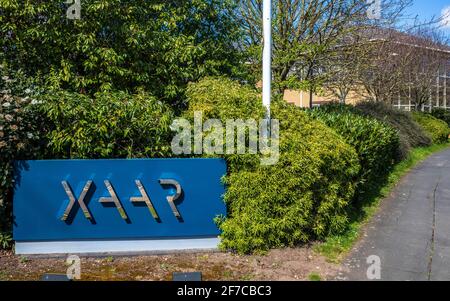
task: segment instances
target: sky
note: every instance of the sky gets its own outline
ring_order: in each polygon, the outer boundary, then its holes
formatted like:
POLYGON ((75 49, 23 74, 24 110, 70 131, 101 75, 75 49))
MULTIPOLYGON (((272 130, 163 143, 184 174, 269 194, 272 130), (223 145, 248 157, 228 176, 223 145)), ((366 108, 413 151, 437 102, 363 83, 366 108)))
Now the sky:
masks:
POLYGON ((408 8, 406 12, 409 16, 413 18, 417 16, 419 20, 426 21, 424 20, 429 20, 434 17, 437 18, 441 17, 442 15, 446 15, 447 17, 445 21, 442 21, 447 24, 444 27, 445 32, 450 35, 450 0, 414 0, 412 6, 408 8))

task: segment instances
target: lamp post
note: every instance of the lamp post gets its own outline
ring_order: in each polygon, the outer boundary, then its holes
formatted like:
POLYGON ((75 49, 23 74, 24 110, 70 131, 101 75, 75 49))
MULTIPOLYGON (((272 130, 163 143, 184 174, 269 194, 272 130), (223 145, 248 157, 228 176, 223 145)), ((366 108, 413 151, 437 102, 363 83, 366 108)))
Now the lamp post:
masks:
POLYGON ((272 31, 271 18, 271 0, 263 0, 263 81, 262 86, 263 90, 262 93, 263 101, 263 105, 266 109, 266 118, 270 121, 270 114, 271 92, 271 83, 272 79, 271 68, 272 42, 271 29, 272 31))

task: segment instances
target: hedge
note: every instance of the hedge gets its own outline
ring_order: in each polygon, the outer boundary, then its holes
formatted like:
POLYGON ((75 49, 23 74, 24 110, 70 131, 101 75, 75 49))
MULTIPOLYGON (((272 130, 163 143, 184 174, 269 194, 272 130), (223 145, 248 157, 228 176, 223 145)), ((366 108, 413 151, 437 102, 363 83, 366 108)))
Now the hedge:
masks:
POLYGON ((361 166, 361 170, 359 176, 360 185, 358 191, 359 194, 363 194, 379 181, 380 178, 388 173, 396 162, 396 157, 399 146, 399 137, 397 131, 392 127, 369 116, 362 116, 357 113, 353 107, 347 105, 335 104, 330 104, 307 111, 309 115, 323 122, 327 125, 332 128, 344 138, 347 143, 354 147, 358 155, 361 166))
POLYGON ((388 124, 397 130, 400 138, 400 145, 398 155, 400 160, 407 157, 409 152, 412 148, 428 146, 432 144, 431 137, 424 131, 420 125, 416 123, 409 112, 401 111, 389 105, 382 102, 365 101, 357 104, 356 107, 363 115, 373 117, 388 124))
POLYGON ((432 115, 437 118, 444 121, 450 126, 450 112, 448 109, 438 108, 434 108, 432 111, 432 115))
MULTIPOLYGON (((251 118, 257 121, 265 117, 265 111, 261 104, 261 98, 253 87, 242 85, 238 82, 222 77, 207 77, 196 83, 192 83, 188 86, 186 95, 189 106, 183 116, 193 122, 194 112, 202 112, 203 121, 210 119, 220 119, 225 126, 226 120, 246 119, 251 118)), ((259 156, 247 153, 242 155, 234 154, 224 155, 227 161, 227 166, 230 171, 240 169, 244 166, 247 168, 255 168, 260 162, 259 156)))
MULTIPOLYGON (((316 238, 322 238, 329 234, 341 231, 348 224, 346 211, 354 194, 359 167, 358 158, 353 148, 344 142, 340 136, 320 122, 312 119, 299 109, 275 101, 272 107, 273 117, 280 119, 280 159, 276 165, 268 166, 259 165, 259 161, 248 161, 240 166, 235 160, 231 162, 232 169, 224 180, 227 188, 224 198, 228 209, 228 219, 220 218, 217 221, 221 231, 221 248, 234 250, 240 253, 248 253, 277 247, 292 246, 316 238)), ((189 113, 204 107, 204 118, 218 118, 224 121, 229 118, 238 118, 245 119, 253 117, 260 117, 261 107, 260 94, 252 88, 246 87, 230 80, 210 78, 188 87, 189 113)))
POLYGON ((433 143, 443 143, 447 142, 450 131, 448 124, 446 122, 436 118, 431 115, 431 114, 419 112, 413 112, 413 116, 416 122, 418 122, 425 131, 431 136, 433 143))

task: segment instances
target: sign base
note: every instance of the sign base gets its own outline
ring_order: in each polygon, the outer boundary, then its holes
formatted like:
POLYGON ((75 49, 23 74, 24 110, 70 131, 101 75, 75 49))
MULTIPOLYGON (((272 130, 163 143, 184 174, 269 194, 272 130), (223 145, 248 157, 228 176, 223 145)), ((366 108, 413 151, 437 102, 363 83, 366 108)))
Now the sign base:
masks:
POLYGON ((15 254, 19 255, 72 254, 98 255, 105 254, 128 254, 151 253, 165 253, 185 251, 212 251, 218 249, 219 238, 214 237, 208 238, 165 239, 139 240, 94 240, 72 241, 47 241, 19 242, 15 242, 15 254))

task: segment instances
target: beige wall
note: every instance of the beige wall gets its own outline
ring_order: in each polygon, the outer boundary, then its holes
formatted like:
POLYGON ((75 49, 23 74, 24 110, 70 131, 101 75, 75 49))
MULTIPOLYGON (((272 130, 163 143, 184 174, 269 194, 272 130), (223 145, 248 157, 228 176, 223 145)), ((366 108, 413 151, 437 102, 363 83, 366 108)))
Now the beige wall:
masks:
MULTIPOLYGON (((293 104, 296 106, 304 108, 309 108, 310 100, 310 95, 309 91, 292 90, 286 89, 284 93, 283 99, 288 103, 293 104)), ((367 96, 362 87, 349 92, 346 99, 346 104, 350 104, 354 105, 358 102, 368 97, 367 96)), ((326 96, 317 94, 313 94, 313 105, 318 105, 335 101, 337 101, 336 97, 328 95, 326 96)), ((257 88, 262 88, 262 83, 260 80, 256 85, 257 88)))
MULTIPOLYGON (((289 90, 285 90, 283 99, 288 103, 294 104, 294 105, 305 108, 309 108, 310 100, 310 93, 307 91, 289 90)), ((359 91, 350 91, 347 96, 346 103, 349 104, 355 104, 360 101, 366 98, 365 92, 359 91)), ((321 104, 328 103, 333 101, 337 101, 337 98, 332 96, 322 96, 324 95, 313 94, 313 105, 317 104, 321 104)))
MULTIPOLYGON (((307 108, 309 107, 310 103, 310 93, 307 91, 289 90, 285 90, 283 99, 288 103, 290 103, 300 107, 307 108)), ((325 97, 317 95, 318 94, 313 94, 313 103, 323 103, 324 101, 328 101, 325 97)))

